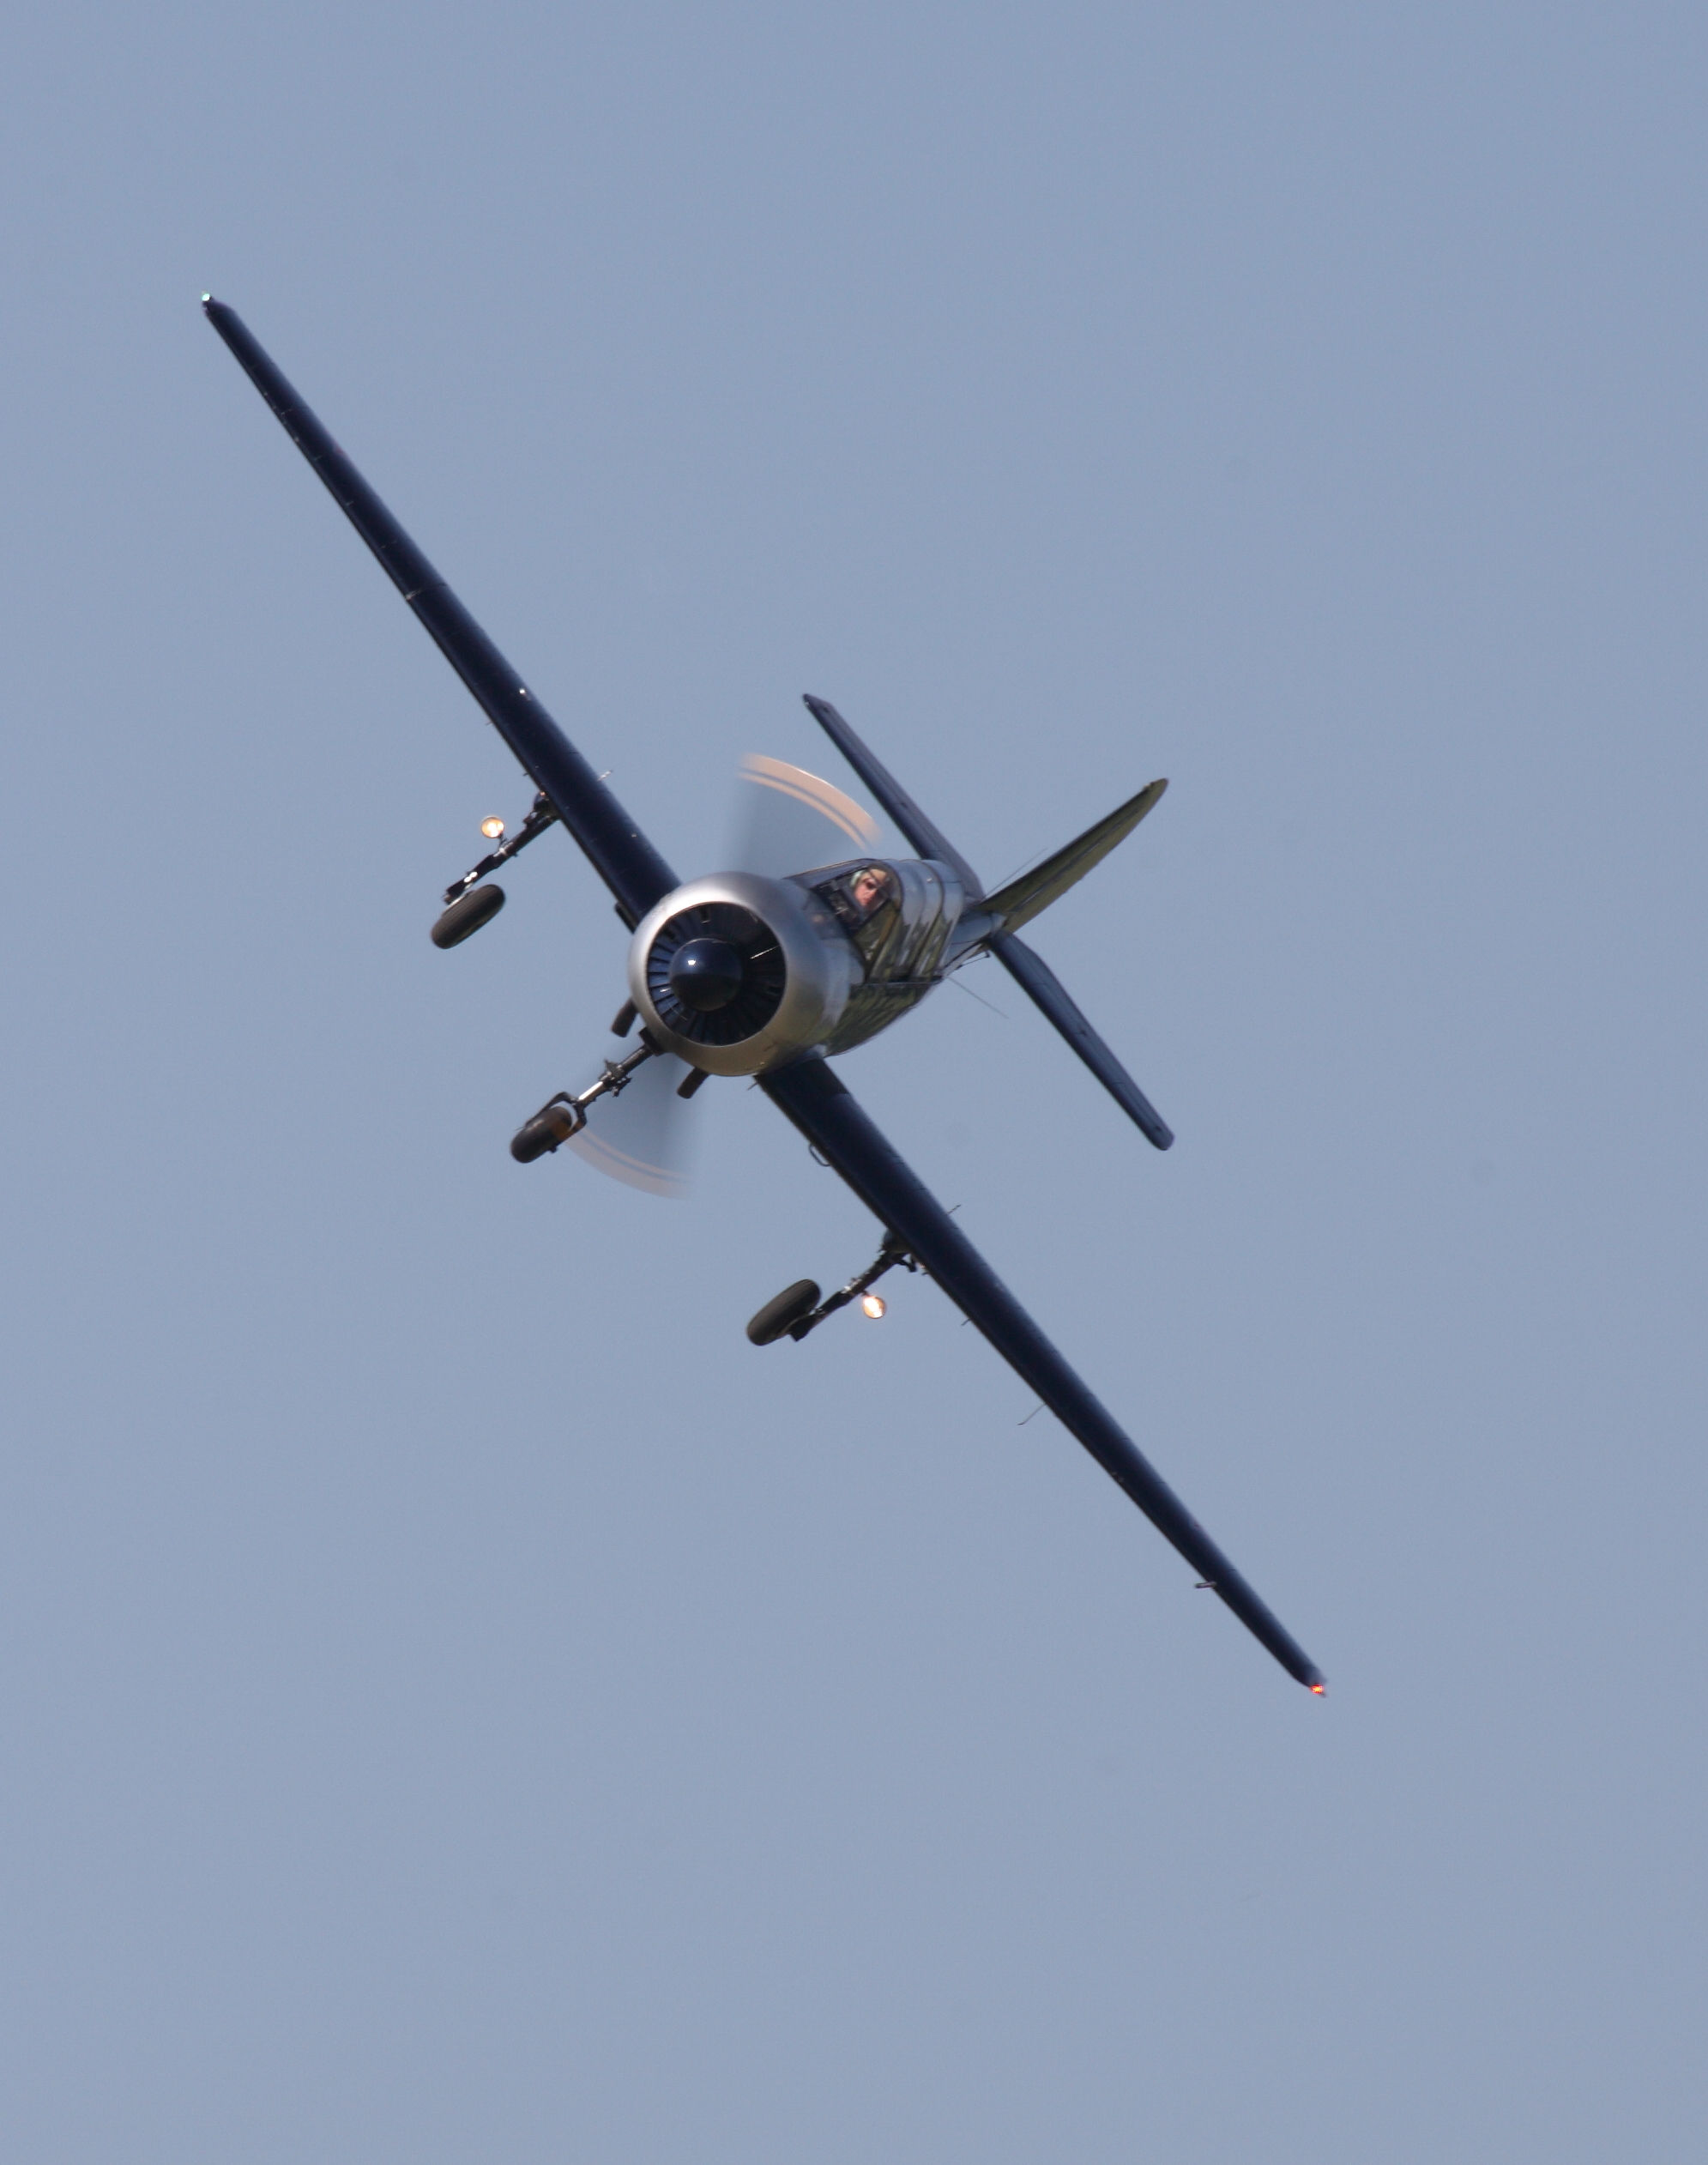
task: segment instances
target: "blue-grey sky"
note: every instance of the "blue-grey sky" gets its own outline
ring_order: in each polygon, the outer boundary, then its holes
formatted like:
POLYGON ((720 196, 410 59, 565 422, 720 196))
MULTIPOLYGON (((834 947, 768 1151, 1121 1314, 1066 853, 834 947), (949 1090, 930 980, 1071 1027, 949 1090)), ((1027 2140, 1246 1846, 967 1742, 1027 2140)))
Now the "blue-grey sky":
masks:
POLYGON ((0 65, 4 325, 5 1365, 0 1491, 0 1970, 7 2154, 32 2163, 622 2160, 624 2165, 1669 2165, 1702 2155, 1703 19, 1683 6, 284 6, 20 12, 0 65), (238 308, 685 874, 715 864, 729 776, 750 749, 848 781, 798 704, 830 696, 991 879, 1057 845, 1156 774, 1173 785, 1139 834, 1035 928, 1035 940, 1180 1132, 1151 1152, 999 972, 842 1063, 846 1079, 1324 1667, 1325 1703, 1265 1657, 928 1283, 802 1346, 755 1352, 745 1316, 784 1282, 851 1272, 874 1228, 776 1116, 738 1085, 698 1099, 705 1172, 694 1200, 634 1194, 565 1157, 510 1161, 515 1123, 602 1049, 625 945, 604 891, 567 844, 547 838, 510 880, 510 908, 449 956, 429 945, 438 892, 479 850, 476 821, 528 792, 486 724, 201 317, 210 288, 238 308))

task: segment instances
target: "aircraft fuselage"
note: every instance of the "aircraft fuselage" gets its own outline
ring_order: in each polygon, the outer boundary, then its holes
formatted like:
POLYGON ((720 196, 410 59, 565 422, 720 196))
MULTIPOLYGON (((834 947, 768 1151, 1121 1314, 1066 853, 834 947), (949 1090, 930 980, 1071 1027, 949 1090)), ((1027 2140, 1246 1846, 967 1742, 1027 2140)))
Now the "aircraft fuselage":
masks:
POLYGON ((637 927, 628 955, 631 997, 652 1035, 670 1052, 710 1073, 757 1075, 813 1052, 838 1053, 864 1042, 915 1006, 978 941, 965 917, 967 898, 957 874, 936 860, 865 857, 777 880, 738 872, 691 881, 662 898, 637 927))

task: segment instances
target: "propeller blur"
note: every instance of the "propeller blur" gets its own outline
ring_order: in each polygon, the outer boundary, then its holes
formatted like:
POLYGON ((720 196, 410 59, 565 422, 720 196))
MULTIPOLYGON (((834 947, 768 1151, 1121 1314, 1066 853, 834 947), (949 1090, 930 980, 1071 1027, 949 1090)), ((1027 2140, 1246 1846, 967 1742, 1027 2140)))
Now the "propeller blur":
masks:
POLYGON ((781 760, 751 753, 743 759, 728 864, 735 869, 777 878, 878 850, 881 831, 868 812, 833 784, 781 760))
POLYGON ((589 1109, 586 1125, 568 1141, 567 1147, 595 1170, 623 1183, 656 1195, 680 1199, 691 1190, 697 1110, 679 1095, 681 1084, 694 1072, 685 1063, 667 1055, 653 1059, 639 1068, 622 1094, 607 1095, 589 1109))

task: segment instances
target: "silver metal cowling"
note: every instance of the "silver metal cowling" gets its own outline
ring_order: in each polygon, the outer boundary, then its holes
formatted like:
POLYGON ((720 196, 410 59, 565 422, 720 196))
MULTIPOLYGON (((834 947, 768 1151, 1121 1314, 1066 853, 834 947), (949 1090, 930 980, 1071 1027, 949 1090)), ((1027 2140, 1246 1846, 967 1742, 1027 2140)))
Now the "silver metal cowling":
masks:
POLYGON ((631 940, 628 965, 631 997, 649 1031, 668 1050, 697 1067, 721 1075, 757 1074, 820 1048, 835 1031, 859 972, 860 960, 830 911, 816 895, 793 882, 736 872, 692 880, 664 898, 643 918, 631 940), (655 943, 675 919, 702 910, 715 911, 726 905, 749 913, 773 934, 782 956, 785 974, 781 999, 769 1019, 752 1034, 729 1044, 704 1042, 673 1027, 654 999, 649 966, 655 943))

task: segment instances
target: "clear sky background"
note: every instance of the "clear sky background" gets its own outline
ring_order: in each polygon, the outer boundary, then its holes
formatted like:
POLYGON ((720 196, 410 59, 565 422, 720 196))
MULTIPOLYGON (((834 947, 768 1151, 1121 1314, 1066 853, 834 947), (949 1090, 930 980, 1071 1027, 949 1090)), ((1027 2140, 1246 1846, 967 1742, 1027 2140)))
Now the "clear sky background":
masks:
POLYGON ((0 1932, 7 2156, 19 2159, 776 2165, 1693 2161, 1704 2155, 1704 17, 1686 6, 305 6, 66 5, 13 18, 0 70, 3 579, 5 1426, 0 1505, 0 1932), (845 1079, 1330 1676, 1320 1704, 1284 1677, 927 1282, 901 1279, 888 1317, 757 1352, 742 1325, 785 1282, 858 1268, 876 1229, 757 1093, 707 1088, 700 1193, 676 1205, 505 1150, 516 1123, 596 1055, 623 989, 624 934, 579 854, 548 838, 516 868, 504 917, 449 957, 425 934, 486 813, 522 813, 528 784, 201 317, 204 288, 235 305, 684 876, 716 867, 736 761, 757 749, 851 783, 798 703, 830 696, 993 881, 1163 773, 1166 803, 1035 935, 1180 1136, 1158 1158, 994 967, 845 1062, 845 1079))

